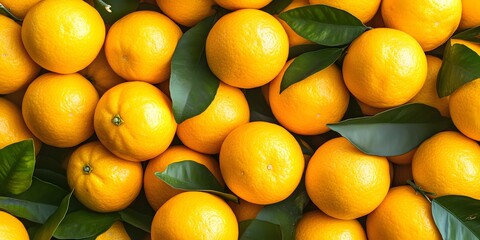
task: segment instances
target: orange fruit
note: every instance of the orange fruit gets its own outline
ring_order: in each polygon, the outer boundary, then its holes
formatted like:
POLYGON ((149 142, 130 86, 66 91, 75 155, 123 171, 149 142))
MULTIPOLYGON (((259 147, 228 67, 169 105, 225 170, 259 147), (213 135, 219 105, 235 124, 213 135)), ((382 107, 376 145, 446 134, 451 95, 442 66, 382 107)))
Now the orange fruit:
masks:
POLYGON ((77 145, 89 138, 94 133, 93 122, 94 111, 99 98, 95 89, 90 82, 78 73, 68 74, 46 73, 35 79, 28 87, 23 99, 22 108, 22 113, 26 124, 35 136, 45 143, 57 147, 72 147, 77 145))
MULTIPOLYGON (((277 18, 284 28, 288 36, 289 41, 289 45, 290 47, 300 45, 308 44, 312 44, 312 42, 304 38, 299 35, 283 20, 278 17, 275 18, 277 18)), ((302 7, 310 5, 309 4, 308 0, 293 0, 290 4, 281 11, 281 13, 297 8, 302 7)))
POLYGON ((164 172, 168 166, 173 163, 188 160, 194 161, 207 167, 215 177, 219 183, 224 184, 217 161, 208 155, 202 154, 180 145, 176 145, 170 147, 163 153, 149 161, 144 173, 143 183, 146 197, 151 207, 156 211, 168 200, 174 196, 184 191, 175 189, 164 182, 155 176, 155 172, 164 172))
POLYGON ((0 61, 0 94, 7 94, 15 92, 28 85, 36 76, 40 70, 40 67, 30 58, 23 45, 21 37, 21 26, 6 16, 0 15, 0 52, 2 57, 2 61, 0 61))
POLYGON ((392 186, 398 186, 405 185, 407 184, 407 180, 413 180, 412 169, 412 168, 411 164, 393 164, 393 175, 392 186))
POLYGON ((379 108, 368 105, 362 102, 357 99, 355 99, 357 102, 359 106, 362 113, 367 116, 372 116, 389 109, 390 108, 379 108))
POLYGON ((163 13, 169 17, 178 24, 189 27, 192 27, 202 20, 209 16, 213 15, 215 12, 213 8, 215 4, 215 0, 156 0, 156 2, 163 13))
POLYGON ((129 240, 131 239, 126 230, 122 222, 120 221, 116 221, 108 230, 97 236, 95 240, 129 240))
POLYGON ((132 203, 138 195, 142 187, 143 171, 141 163, 124 160, 114 155, 109 151, 98 141, 82 144, 73 152, 69 158, 66 172, 68 183, 71 189, 75 189, 74 192, 75 197, 85 206, 93 211, 102 212, 112 212, 122 210, 132 203))
POLYGON ((382 202, 388 191, 390 184, 390 172, 388 160, 384 157, 368 155, 360 151, 345 138, 339 137, 330 140, 319 147, 311 158, 307 167, 305 178, 305 182, 307 193, 314 204, 323 212, 332 217, 348 220, 355 219, 365 215, 371 212, 382 202))
POLYGON ((407 0, 403 1, 389 0, 383 0, 381 6, 382 17, 386 27, 398 29, 407 33, 417 40, 422 47, 424 51, 429 51, 438 47, 447 41, 453 34, 457 28, 461 19, 462 13, 462 0, 433 0, 425 1, 407 0))
POLYGON ((380 6, 381 0, 363 0, 359 1, 353 0, 346 1, 342 0, 310 0, 310 4, 321 4, 330 6, 336 8, 341 9, 348 12, 357 18, 364 23, 365 23, 372 19, 380 6))
POLYGON ((473 0, 462 0, 462 14, 459 26, 459 29, 465 29, 480 26, 480 17, 478 13, 479 11, 480 13, 480 5, 477 1, 473 0))
POLYGON ((225 182, 231 191, 241 198, 249 202, 262 205, 275 203, 283 200, 289 196, 295 189, 298 185, 302 176, 304 167, 304 160, 301 148, 297 141, 287 130, 280 126, 272 123, 262 122, 252 122, 240 126, 234 129, 226 138, 220 150, 219 160, 221 172, 225 182))
POLYGON ((269 4, 272 0, 215 0, 216 3, 222 7, 229 10, 250 9, 259 9, 269 4))
POLYGON ((451 117, 454 124, 458 130, 468 137, 475 140, 480 141, 480 123, 478 120, 480 116, 480 104, 477 99, 478 94, 480 94, 480 78, 466 83, 454 91, 450 96, 450 100, 449 109, 451 113, 451 117))
POLYGON ((95 131, 100 141, 111 151, 116 155, 122 158, 133 161, 143 161, 154 158, 167 149, 174 137, 177 125, 174 119, 171 107, 171 102, 159 89, 148 83, 137 81, 122 83, 113 87, 106 92, 100 99, 95 110, 94 121, 94 125, 95 131))
POLYGON ((447 195, 465 195, 476 199, 480 199, 480 147, 478 143, 460 133, 452 131, 445 131, 436 134, 420 144, 414 156, 412 163, 412 167, 413 179, 417 185, 426 191, 434 193, 436 197, 447 195))
POLYGON ((187 146, 192 149, 203 153, 212 154, 219 153, 221 145, 228 134, 238 126, 249 122, 250 117, 249 106, 247 101, 243 93, 240 89, 233 87, 223 83, 220 83, 215 97, 206 110, 198 115, 188 119, 178 125, 177 134, 181 141, 187 146))
POLYGON ((181 29, 170 19, 166 16, 158 12, 143 10, 145 11, 136 11, 126 15, 114 23, 111 27, 107 35, 105 42, 105 51, 108 62, 117 74, 127 80, 134 81, 134 80, 152 83, 159 83, 168 79, 170 75, 170 65, 173 54, 177 44, 182 34, 181 29))
POLYGON ((241 88, 252 88, 261 86, 271 81, 282 69, 287 59, 289 48, 288 37, 282 26, 276 18, 265 12, 253 9, 241 9, 225 15, 219 19, 210 31, 207 38, 206 45, 206 56, 208 64, 213 73, 221 80, 230 85, 241 88))
POLYGON ((355 219, 351 220, 342 220, 331 217, 318 210, 305 212, 296 225, 295 234, 295 239, 298 240, 323 239, 339 239, 362 240, 366 240, 366 234, 359 221, 355 219))
POLYGON ((388 156, 387 159, 391 162, 397 164, 403 165, 404 164, 411 164, 412 160, 417 148, 415 148, 403 154, 396 156, 388 156))
POLYGON ((390 189, 383 202, 373 212, 368 215, 366 223, 367 229, 367 235, 369 240, 384 239, 400 240, 409 239, 418 239, 420 235, 422 239, 442 239, 433 219, 431 211, 431 204, 421 195, 416 193, 412 187, 408 186, 398 186, 390 189))
POLYGON ((103 44, 105 36, 105 25, 100 15, 94 8, 84 1, 60 0, 43 0, 31 8, 26 15, 22 25, 22 37, 23 43, 27 51, 34 61, 42 67, 53 72, 64 74, 74 73, 88 66, 95 58, 99 52, 103 44))
POLYGON ((15 0, 2 0, 1 4, 5 6, 10 12, 18 18, 23 19, 28 11, 35 5, 41 1, 43 0, 21 0, 23 1, 15 0))
POLYGON ((255 219, 259 212, 263 209, 264 205, 262 205, 251 203, 242 199, 239 199, 239 203, 229 202, 228 203, 234 213, 236 217, 238 222, 241 222, 246 220, 255 219))
POLYGON ((0 116, 0 150, 8 145, 24 140, 32 138, 34 141, 35 154, 38 154, 40 150, 42 144, 40 140, 33 135, 26 125, 23 119, 21 109, 13 103, 6 99, 0 96, 0 112, 2 113, 0 116))
POLYGON ((152 240, 169 239, 181 240, 214 239, 233 240, 238 238, 238 224, 234 214, 228 205, 225 201, 216 196, 202 192, 192 192, 180 193, 169 200, 157 211, 152 222, 151 236, 152 240))
POLYGON ((284 73, 293 60, 289 60, 280 74, 270 83, 269 92, 269 101, 273 114, 282 126, 295 133, 303 135, 315 135, 327 132, 329 129, 325 124, 337 122, 341 120, 347 109, 350 95, 343 81, 341 70, 336 65, 332 65, 310 76, 305 79, 290 86, 280 93, 280 88, 284 73))
POLYGON ((26 240, 30 239, 27 231, 25 227, 21 221, 11 214, 4 211, 0 211, 0 238, 2 239, 15 240, 26 240))
POLYGON ((425 81, 427 74, 427 63, 425 54, 416 40, 407 34, 398 30, 386 28, 379 28, 367 31, 354 40, 349 47, 343 62, 343 75, 346 86, 355 97, 362 102, 373 107, 380 108, 385 108, 397 106, 405 103, 416 95, 422 87, 425 81))

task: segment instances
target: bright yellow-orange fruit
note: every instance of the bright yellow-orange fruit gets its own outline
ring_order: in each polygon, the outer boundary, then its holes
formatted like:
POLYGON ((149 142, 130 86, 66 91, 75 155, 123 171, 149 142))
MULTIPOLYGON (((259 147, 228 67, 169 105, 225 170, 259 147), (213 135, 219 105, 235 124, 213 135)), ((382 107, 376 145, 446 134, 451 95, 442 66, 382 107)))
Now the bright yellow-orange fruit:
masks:
POLYGON ((250 9, 259 9, 269 4, 272 0, 215 0, 216 3, 222 7, 229 10, 250 9))
POLYGON ((161 10, 165 14, 169 17, 175 22, 184 26, 191 27, 195 25, 202 20, 211 15, 215 13, 213 6, 216 4, 214 0, 155 0, 161 10))
POLYGON ((477 141, 480 141, 480 124, 479 120, 480 116, 480 104, 478 101, 478 97, 480 93, 480 78, 469 82, 463 85, 459 88, 454 91, 450 96, 450 101, 449 108, 451 113, 451 117, 455 126, 456 126, 458 130, 468 137, 477 141))
POLYGON ((203 153, 212 154, 219 153, 223 141, 232 130, 241 125, 249 122, 250 115, 248 103, 243 93, 240 89, 233 87, 223 83, 220 83, 215 97, 205 111, 198 115, 188 119, 178 125, 177 134, 181 141, 187 146, 192 149, 203 153))
POLYGON ((232 209, 236 217, 238 222, 244 221, 246 220, 255 219, 259 212, 263 209, 264 205, 262 205, 251 203, 242 199, 239 199, 239 203, 235 203, 230 201, 228 203, 229 205, 232 209))
POLYGON ((234 240, 238 239, 238 223, 233 212, 225 201, 218 197, 208 193, 191 191, 178 194, 165 203, 156 213, 152 222, 151 235, 152 240, 196 240, 211 239, 234 240))
POLYGON ((306 189, 309 196, 313 203, 321 210, 328 215, 335 218, 348 220, 355 219, 368 214, 374 210, 382 202, 388 191, 390 184, 390 172, 388 160, 384 157, 368 155, 360 151, 345 138, 341 137, 329 140, 319 147, 311 158, 307 167, 305 178, 306 189))
POLYGON ((119 84, 108 90, 100 99, 95 110, 94 121, 94 125, 95 131, 100 141, 111 151, 116 155, 122 158, 133 161, 143 161, 154 158, 166 150, 172 141, 177 127, 171 108, 171 101, 159 89, 148 83, 137 81, 132 81, 119 84))
POLYGON ((411 186, 398 186, 390 189, 383 202, 373 212, 368 215, 366 224, 367 228, 367 235, 369 240, 380 240, 387 239, 395 240, 418 239, 420 235, 422 239, 429 240, 438 240, 442 239, 433 219, 431 211, 431 205, 421 194, 417 194, 411 186))
MULTIPOLYGON (((283 20, 278 17, 277 18, 284 28, 288 36, 289 41, 289 45, 290 47, 299 45, 308 44, 312 44, 312 42, 304 38, 299 35, 283 20)), ((309 4, 308 0, 293 0, 289 5, 282 10, 282 12, 286 12, 286 11, 301 7, 308 6, 309 4)))
POLYGON ((78 73, 68 74, 46 73, 35 79, 29 86, 24 96, 22 106, 22 113, 26 124, 35 136, 45 143, 57 147, 72 147, 77 145, 89 138, 94 132, 93 119, 95 108, 99 98, 98 94, 92 84, 86 79, 78 73))
POLYGON ((219 19, 210 31, 207 38, 206 45, 206 57, 210 68, 217 77, 224 82, 230 85, 241 88, 252 88, 261 86, 269 82, 275 78, 283 67, 287 59, 289 48, 288 37, 282 26, 275 17, 263 11, 252 9, 241 9, 228 14, 219 19))
POLYGON ((122 222, 120 221, 116 221, 109 229, 98 236, 97 235, 96 240, 131 240, 131 239, 126 230, 122 222))
POLYGON ((93 211, 102 212, 110 212, 122 210, 132 203, 139 194, 142 187, 143 171, 141 163, 124 160, 114 155, 109 151, 98 141, 94 141, 81 145, 73 152, 68 161, 67 172, 67 178, 70 188, 74 189, 74 195, 82 204, 93 211))
POLYGON ((41 1, 43 0, 2 0, 1 4, 5 6, 12 14, 18 18, 23 19, 27 13, 30 9, 32 7, 41 1))
POLYGON ((478 14, 480 11, 480 5, 478 1, 474 0, 462 0, 462 15, 461 20, 459 25, 459 29, 463 29, 475 27, 480 26, 480 15, 478 14))
POLYGON ((361 21, 365 23, 372 19, 380 6, 381 0, 346 0, 348 1, 342 0, 310 0, 310 4, 321 4, 326 5, 347 11, 348 12, 353 15, 361 21))
POLYGON ((84 1, 70 0, 43 0, 31 8, 28 12, 22 24, 22 37, 23 43, 27 51, 34 61, 44 68, 51 71, 63 74, 75 73, 89 65, 95 58, 99 52, 104 42, 105 34, 105 25, 100 15, 94 8, 84 1))
POLYGON ((285 66, 281 73, 270 83, 269 90, 269 101, 273 114, 282 126, 295 133, 303 135, 315 135, 327 132, 329 129, 325 124, 337 122, 341 120, 348 107, 350 94, 345 85, 343 80, 341 71, 336 65, 332 65, 310 76, 305 79, 290 86, 280 93, 280 87, 285 71, 293 60, 290 60, 285 66))
POLYGON ((0 211, 0 239, 17 240, 28 240, 30 239, 27 231, 25 227, 21 221, 11 214, 4 211, 0 211))
POLYGON ((219 158, 221 172, 225 182, 231 191, 246 201, 257 204, 272 204, 283 200, 289 196, 295 189, 298 185, 302 176, 304 167, 304 160, 301 148, 297 141, 287 130, 280 126, 272 123, 262 122, 252 122, 240 126, 234 129, 227 137, 222 145, 219 158))
POLYGON ((159 83, 166 80, 170 77, 170 66, 173 54, 179 40, 182 35, 181 29, 170 19, 166 16, 158 12, 143 10, 145 11, 135 11, 123 17, 112 25, 107 35, 105 43, 105 51, 107 59, 113 70, 124 79, 132 81, 143 81, 151 83, 159 83))
POLYGON ((480 199, 480 147, 477 142, 469 138, 458 132, 452 131, 445 131, 436 134, 423 142, 418 148, 413 158, 412 165, 413 179, 417 185, 426 191, 434 193, 436 197, 447 195, 465 195, 476 199, 480 199))
POLYGON ((415 96, 423 86, 427 76, 427 62, 425 54, 416 40, 409 35, 401 31, 387 28, 377 28, 366 32, 353 41, 349 47, 343 62, 343 75, 346 86, 355 97, 362 102, 373 107, 380 108, 385 108, 397 106, 405 103, 415 96))

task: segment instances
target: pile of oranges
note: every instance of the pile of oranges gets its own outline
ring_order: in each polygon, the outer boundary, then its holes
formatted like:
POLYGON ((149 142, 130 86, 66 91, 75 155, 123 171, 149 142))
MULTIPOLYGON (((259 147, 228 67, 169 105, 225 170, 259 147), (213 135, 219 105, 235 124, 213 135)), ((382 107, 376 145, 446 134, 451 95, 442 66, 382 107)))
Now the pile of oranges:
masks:
MULTIPOLYGON (((82 205, 95 212, 106 213, 124 210, 143 194, 155 213, 147 239, 239 239, 239 222, 255 218, 264 207, 284 201, 299 187, 305 187, 310 203, 295 226, 295 239, 419 239, 442 239, 432 216, 430 202, 406 183, 408 179, 433 196, 461 195, 480 200, 480 104, 477 98, 480 92, 480 79, 466 83, 449 96, 439 97, 437 93, 437 77, 442 65, 441 49, 446 45, 461 44, 480 54, 480 44, 451 38, 457 32, 480 26, 480 4, 474 0, 362 0, 292 0, 281 12, 323 4, 353 15, 368 29, 349 44, 343 46, 346 50, 340 61, 305 76, 303 80, 283 89, 282 80, 295 59, 289 56, 293 48, 316 44, 295 30, 279 16, 261 10, 276 0, 177 0, 141 1, 152 10, 134 10, 112 23, 105 23, 97 9, 99 1, 65 0, 0 0, 1 5, 17 18, 0 15, 0 148, 32 138, 38 155, 44 146, 73 149, 62 164, 70 189, 82 205), (411 103, 422 103, 437 109, 443 117, 450 118, 456 128, 435 134, 407 153, 397 156, 377 156, 362 152, 346 138, 331 132, 327 125, 345 120, 349 106, 358 105, 364 117, 411 103), (206 37, 203 52, 209 71, 220 80, 213 92, 214 97, 200 113, 180 122, 175 112, 186 110, 172 108, 173 93, 168 81, 173 77, 172 60, 186 31, 210 16, 217 16, 206 37), (237 204, 206 191, 186 191, 174 188, 156 176, 172 164, 191 160, 206 167, 221 186, 239 198, 237 204), (245 91, 257 88, 274 121, 259 121, 251 114, 256 102, 247 101, 245 91)), ((29 239, 22 222, 9 213, 0 211, 0 239, 29 239)), ((130 239, 122 222, 118 221, 96 239, 130 239)), ((115 11, 115 4, 108 10, 115 11)))

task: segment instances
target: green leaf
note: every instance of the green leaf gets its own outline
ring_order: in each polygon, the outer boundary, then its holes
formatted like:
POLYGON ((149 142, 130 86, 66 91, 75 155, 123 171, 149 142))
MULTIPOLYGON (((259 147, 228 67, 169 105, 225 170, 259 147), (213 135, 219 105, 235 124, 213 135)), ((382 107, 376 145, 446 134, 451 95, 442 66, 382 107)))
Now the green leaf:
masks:
POLYGON ((339 133, 348 140, 360 150, 370 155, 389 156, 393 156, 400 155, 409 151, 416 147, 422 142, 436 133, 447 129, 452 126, 451 119, 442 116, 437 109, 424 104, 416 103, 412 103, 384 111, 373 116, 354 118, 345 120, 338 123, 326 124, 331 129, 339 133))
POLYGON ((331 65, 343 54, 344 48, 326 48, 314 51, 305 53, 297 57, 293 61, 288 67, 282 79, 280 88, 280 92, 282 92, 291 85, 300 81, 326 68, 331 65))
POLYGON ((47 204, 29 201, 11 197, 6 197, 0 196, 0 208, 8 212, 17 217, 26 219, 33 222, 42 224, 46 222, 49 217, 56 211, 58 207, 54 205, 47 204))
POLYGON ((279 17, 285 21, 297 34, 313 42, 326 46, 340 46, 348 44, 368 29, 361 21, 346 11, 324 5, 310 5, 289 10, 280 14, 279 17))
POLYGON ((106 23, 111 25, 122 17, 134 11, 138 8, 139 4, 139 0, 94 0, 94 6, 101 16, 106 23))
POLYGON ((239 240, 252 240, 256 239, 260 240, 267 239, 282 239, 282 232, 279 225, 269 222, 261 220, 256 219, 244 220, 246 221, 239 222, 239 240))
POLYGON ((47 240, 51 239, 54 233, 64 219, 67 212, 69 208, 70 200, 73 193, 73 189, 67 196, 65 196, 60 205, 57 209, 48 219, 36 232, 34 237, 33 240, 47 240))
POLYGON ((261 9, 262 10, 273 15, 277 14, 279 13, 289 5, 293 0, 272 0, 268 5, 261 9))
POLYGON ((203 165, 191 160, 187 160, 183 161, 177 162, 168 165, 164 172, 155 172, 155 176, 174 188, 189 191, 203 191, 218 195, 231 201, 238 202, 238 198, 232 194, 225 192, 224 188, 210 171, 203 165))
MULTIPOLYGON (((270 108, 265 99, 265 97, 262 91, 262 87, 257 87, 259 88, 247 89, 243 90, 249 106, 250 112, 250 121, 264 121, 273 123, 277 122, 270 108)), ((268 99, 268 92, 266 96, 268 99)))
POLYGON ((144 214, 130 208, 128 208, 119 212, 120 216, 123 221, 132 225, 146 232, 150 232, 151 230, 151 223, 153 219, 154 216, 144 214))
POLYGON ((446 45, 445 51, 441 67, 438 74, 437 81, 437 92, 440 97, 444 97, 449 95, 464 84, 480 77, 480 55, 463 44, 455 44, 451 47, 448 41, 446 45))
POLYGON ((471 28, 461 32, 457 34, 452 37, 454 39, 460 39, 472 42, 479 43, 480 43, 480 26, 476 26, 478 27, 471 28))
POLYGON ((326 47, 321 45, 315 44, 304 44, 300 45, 292 46, 289 50, 289 54, 288 59, 291 59, 300 56, 301 54, 326 48, 326 47))
POLYGON ((34 171, 34 177, 53 184, 61 188, 66 190, 68 189, 69 190, 68 182, 66 176, 62 174, 52 170, 39 168, 37 166, 34 171))
POLYGON ((66 215, 65 218, 58 227, 53 236, 58 239, 82 239, 97 236, 109 229, 113 224, 116 221, 120 220, 120 215, 117 213, 99 213, 88 210, 77 210, 79 211, 72 212, 66 215))
POLYGON ((432 204, 432 214, 435 222, 444 240, 445 239, 480 239, 480 201, 469 197, 463 196, 449 195, 451 196, 444 196, 433 199, 432 204))
POLYGON ((0 193, 6 193, 19 194, 27 190, 31 186, 35 163, 35 154, 33 140, 31 139, 26 140, 11 144, 0 150, 0 193))
POLYGON ((215 97, 220 81, 210 70, 206 59, 205 46, 207 37, 210 30, 213 26, 216 20, 216 16, 211 16, 202 21, 185 33, 178 43, 172 59, 171 67, 170 90, 172 101, 172 106, 175 119, 178 124, 187 119, 195 116, 201 113, 208 107, 215 97))

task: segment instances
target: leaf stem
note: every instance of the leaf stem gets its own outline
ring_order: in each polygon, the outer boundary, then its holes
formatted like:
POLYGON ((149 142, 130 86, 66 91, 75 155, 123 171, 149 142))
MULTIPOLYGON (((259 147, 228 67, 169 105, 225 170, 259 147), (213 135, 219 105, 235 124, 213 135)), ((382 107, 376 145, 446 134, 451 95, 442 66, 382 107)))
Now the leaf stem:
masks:
POLYGON ((108 13, 112 13, 111 6, 112 8, 112 6, 106 3, 102 0, 96 0, 96 2, 102 6, 108 13))
POLYGON ((436 194, 431 192, 428 192, 424 190, 419 186, 414 183, 411 179, 408 179, 407 182, 415 191, 415 192, 419 193, 424 197, 431 203, 432 203, 432 201, 428 195, 433 196, 437 195, 436 194))
POLYGON ((24 21, 23 20, 17 17, 12 13, 11 12, 11 11, 7 9, 4 5, 0 3, 0 9, 4 11, 8 16, 9 17, 15 21, 20 22, 24 21))

